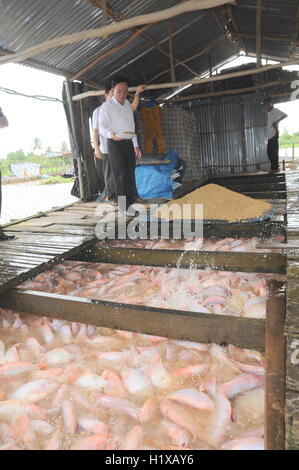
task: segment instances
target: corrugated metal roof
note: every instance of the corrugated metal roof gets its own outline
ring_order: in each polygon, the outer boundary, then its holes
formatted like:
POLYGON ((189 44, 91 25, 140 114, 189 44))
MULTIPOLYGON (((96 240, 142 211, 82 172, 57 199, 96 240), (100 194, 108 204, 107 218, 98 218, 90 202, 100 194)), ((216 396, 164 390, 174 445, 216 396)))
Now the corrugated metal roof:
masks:
MULTIPOLYGON (((86 0, 2 0, 0 22, 0 49, 12 52, 17 52, 56 37, 99 27, 103 15, 99 9, 86 0)), ((161 74, 156 82, 170 81, 169 59, 140 36, 124 49, 101 61, 84 74, 84 78, 101 84, 117 71, 125 74, 136 84, 153 79, 157 74, 161 74)), ((174 55, 176 59, 183 61, 194 56, 227 33, 229 25, 225 7, 213 8, 214 18, 210 10, 187 13, 172 19, 174 55)), ((105 38, 92 39, 49 50, 34 57, 35 61, 44 66, 62 70, 70 74, 75 74, 102 54, 120 45, 128 39, 133 32, 124 31, 105 38)), ((298 0, 262 0, 262 35, 266 37, 299 39, 296 21, 298 13, 298 0)), ((181 65, 175 68, 177 81, 186 80, 209 70, 210 60, 213 66, 225 61, 235 53, 239 42, 227 35, 210 49, 210 59, 207 52, 185 63, 191 71, 181 65)), ((232 8, 235 23, 249 53, 255 53, 255 39, 245 36, 255 36, 256 20, 256 0, 238 0, 232 8)), ((177 4, 179 0, 111 0, 108 5, 114 10, 131 17, 168 8, 177 4)), ((262 51, 265 56, 288 59, 294 51, 291 41, 262 39, 262 51)), ((168 53, 168 22, 164 21, 151 26, 144 34, 148 36, 168 53)))

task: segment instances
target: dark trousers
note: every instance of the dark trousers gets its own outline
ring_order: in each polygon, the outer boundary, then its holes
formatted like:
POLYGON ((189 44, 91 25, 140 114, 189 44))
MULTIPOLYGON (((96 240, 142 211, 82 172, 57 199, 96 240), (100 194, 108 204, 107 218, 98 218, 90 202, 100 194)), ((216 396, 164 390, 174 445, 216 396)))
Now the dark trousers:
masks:
POLYGON ((267 152, 269 160, 270 160, 271 164, 271 170, 275 170, 279 169, 279 143, 278 138, 279 140, 279 136, 277 133, 275 136, 268 140, 267 152))
POLYGON ((102 166, 104 175, 105 185, 106 193, 107 191, 108 200, 114 200, 117 198, 116 193, 111 165, 109 159, 108 154, 102 154, 102 166))
POLYGON ((116 192, 114 187, 114 183, 111 166, 109 161, 108 154, 102 154, 102 159, 95 158, 95 164, 97 173, 100 183, 100 193, 104 200, 107 196, 109 200, 116 200, 116 192))
MULTIPOLYGON (((1 180, 2 179, 1 170, 0 171, 0 221, 1 219, 1 212, 2 196, 1 180)), ((2 233, 2 228, 0 224, 0 233, 2 233)))
POLYGON ((136 164, 134 148, 131 140, 115 141, 111 139, 107 139, 108 149, 108 153, 111 166, 116 193, 117 197, 122 196, 126 196, 126 209, 133 203, 136 198, 135 166, 136 164))

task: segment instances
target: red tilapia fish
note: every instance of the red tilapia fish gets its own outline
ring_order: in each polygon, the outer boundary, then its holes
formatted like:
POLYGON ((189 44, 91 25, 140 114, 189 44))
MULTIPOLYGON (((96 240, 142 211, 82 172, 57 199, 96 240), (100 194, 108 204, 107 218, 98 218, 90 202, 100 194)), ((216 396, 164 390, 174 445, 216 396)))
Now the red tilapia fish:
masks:
MULTIPOLYGON (((104 328, 40 316, 22 315, 12 311, 0 310, 0 450, 127 450, 220 449, 224 450, 263 449, 263 425, 264 393, 263 384, 264 358, 259 352, 239 348, 233 345, 222 347, 216 344, 203 344, 104 328)), ((125 284, 136 275, 138 280, 145 270, 114 267, 114 277, 109 269, 100 274, 111 282, 117 275, 125 284)), ((223 277, 224 283, 211 281, 202 274, 203 289, 221 289, 216 293, 209 290, 207 295, 229 297, 230 279, 223 277)), ((250 289, 258 295, 263 287, 256 279, 249 278, 250 289)), ((97 273, 86 272, 92 282, 103 279, 97 273)), ((77 264, 77 272, 82 274, 81 264, 77 264)), ((233 279, 233 285, 238 287, 238 279, 233 279)), ((164 270, 166 276, 171 272, 164 270)))
MULTIPOLYGON (((81 262, 69 261, 54 267, 51 271, 40 274, 30 281, 23 283, 20 288, 54 293, 80 297, 94 298, 99 300, 179 310, 185 310, 208 314, 239 316, 250 318, 265 318, 266 310, 266 289, 265 276, 257 274, 216 271, 209 269, 204 270, 139 266, 81 262)), ((52 331, 44 324, 43 334, 47 342, 51 340, 52 331)), ((66 337, 69 333, 69 329, 66 327, 64 333, 66 337)))

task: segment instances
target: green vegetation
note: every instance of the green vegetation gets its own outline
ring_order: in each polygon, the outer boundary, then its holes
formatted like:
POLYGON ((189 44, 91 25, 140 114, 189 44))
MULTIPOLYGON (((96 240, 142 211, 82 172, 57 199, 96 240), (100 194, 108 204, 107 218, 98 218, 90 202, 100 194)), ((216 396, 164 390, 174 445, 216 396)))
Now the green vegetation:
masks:
MULTIPOLYGON (((69 173, 73 170, 73 160, 72 155, 56 157, 48 157, 45 155, 37 155, 42 153, 42 144, 39 138, 35 138, 32 145, 32 151, 26 154, 22 149, 16 150, 18 151, 8 153, 6 159, 0 159, 0 169, 3 177, 13 176, 10 165, 13 163, 28 162, 36 163, 40 165, 40 175, 53 175, 69 173)), ((61 151, 65 152, 69 152, 67 144, 64 141, 61 146, 61 151)), ((49 147, 43 153, 52 152, 53 151, 49 147)))
POLYGON ((41 181, 39 184, 44 185, 55 184, 66 183, 74 181, 74 178, 64 178, 60 176, 51 176, 51 177, 41 181))
POLYGON ((295 147, 299 147, 299 132, 295 132, 294 134, 289 134, 285 129, 284 132, 280 135, 279 140, 279 144, 280 148, 286 148, 291 147, 294 145, 295 147))

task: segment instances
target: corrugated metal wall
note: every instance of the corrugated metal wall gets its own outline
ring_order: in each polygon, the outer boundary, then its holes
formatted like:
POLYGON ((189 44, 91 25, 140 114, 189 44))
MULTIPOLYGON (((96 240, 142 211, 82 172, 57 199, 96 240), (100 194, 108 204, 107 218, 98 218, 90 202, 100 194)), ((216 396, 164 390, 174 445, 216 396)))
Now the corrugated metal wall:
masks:
POLYGON ((269 170, 269 165, 266 152, 267 143, 266 130, 266 115, 260 99, 250 99, 244 100, 244 96, 219 99, 203 99, 198 103, 190 102, 184 105, 184 109, 189 110, 196 118, 198 125, 198 146, 199 170, 201 174, 195 176, 200 178, 204 174, 213 174, 246 171, 253 171, 258 169, 269 170))

